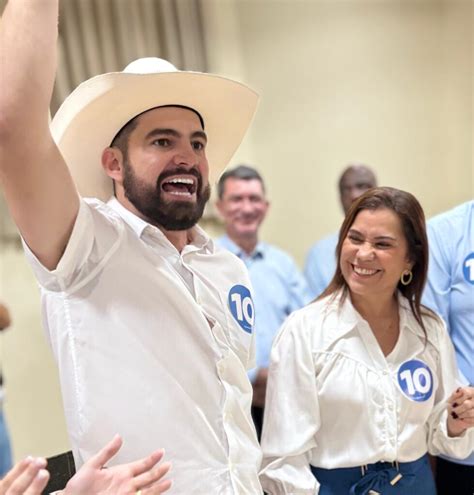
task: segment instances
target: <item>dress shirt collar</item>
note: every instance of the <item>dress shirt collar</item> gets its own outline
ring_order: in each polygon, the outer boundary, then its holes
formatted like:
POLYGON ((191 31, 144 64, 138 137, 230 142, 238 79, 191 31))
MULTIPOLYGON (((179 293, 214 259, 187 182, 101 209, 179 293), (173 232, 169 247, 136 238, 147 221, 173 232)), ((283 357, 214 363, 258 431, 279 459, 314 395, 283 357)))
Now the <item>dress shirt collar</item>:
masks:
MULTIPOLYGON (((161 230, 142 219, 126 208, 113 196, 106 204, 111 208, 129 225, 139 238, 142 238, 145 233, 153 233, 153 235, 168 243, 169 241, 161 230)), ((191 239, 190 245, 198 249, 203 249, 209 252, 214 252, 214 243, 204 231, 204 230, 197 225, 190 229, 191 239)))
MULTIPOLYGON (((342 293, 341 291, 334 296, 332 295, 328 296, 328 303, 324 313, 325 323, 325 327, 333 331, 326 332, 332 342, 341 338, 352 330, 357 326, 364 323, 365 321, 352 304, 349 294, 347 295, 342 305, 340 304, 342 293)), ((406 329, 419 336, 424 339, 423 331, 416 320, 410 307, 409 301, 398 291, 399 321, 400 333, 406 329)))
POLYGON ((258 242, 253 252, 249 255, 240 247, 226 235, 223 235, 220 240, 220 245, 241 259, 250 258, 254 259, 257 258, 264 258, 266 245, 261 241, 258 242))

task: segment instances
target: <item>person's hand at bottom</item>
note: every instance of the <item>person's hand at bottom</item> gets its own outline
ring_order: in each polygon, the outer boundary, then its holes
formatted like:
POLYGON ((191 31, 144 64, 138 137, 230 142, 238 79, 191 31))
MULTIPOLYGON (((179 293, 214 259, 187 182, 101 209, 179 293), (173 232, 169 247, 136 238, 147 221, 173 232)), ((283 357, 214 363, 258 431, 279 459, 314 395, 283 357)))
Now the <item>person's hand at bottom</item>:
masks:
POLYGON ((158 495, 163 493, 171 487, 172 481, 162 479, 168 473, 172 464, 168 462, 158 465, 156 464, 163 458, 164 450, 155 451, 145 458, 125 464, 105 468, 106 463, 118 452, 122 445, 122 439, 117 435, 103 449, 85 463, 69 481, 61 495, 134 495, 158 495))
POLYGON ((0 482, 0 495, 40 495, 47 484, 49 477, 49 472, 45 469, 47 461, 43 458, 35 458, 29 457, 17 463, 5 476, 0 482))

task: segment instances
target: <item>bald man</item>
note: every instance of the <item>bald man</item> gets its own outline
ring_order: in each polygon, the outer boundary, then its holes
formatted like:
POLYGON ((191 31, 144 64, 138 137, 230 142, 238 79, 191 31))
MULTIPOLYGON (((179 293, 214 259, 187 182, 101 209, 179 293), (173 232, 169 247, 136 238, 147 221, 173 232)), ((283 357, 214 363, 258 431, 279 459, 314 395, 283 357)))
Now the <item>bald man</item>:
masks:
MULTIPOLYGON (((337 245, 338 231, 322 239, 312 246, 307 256, 304 273, 311 291, 315 297, 319 296, 329 284, 334 274, 336 266, 335 250, 337 245)), ((345 215, 346 215, 352 203, 367 190, 377 185, 377 181, 374 172, 365 164, 349 164, 344 170, 338 182, 341 204, 345 215)))

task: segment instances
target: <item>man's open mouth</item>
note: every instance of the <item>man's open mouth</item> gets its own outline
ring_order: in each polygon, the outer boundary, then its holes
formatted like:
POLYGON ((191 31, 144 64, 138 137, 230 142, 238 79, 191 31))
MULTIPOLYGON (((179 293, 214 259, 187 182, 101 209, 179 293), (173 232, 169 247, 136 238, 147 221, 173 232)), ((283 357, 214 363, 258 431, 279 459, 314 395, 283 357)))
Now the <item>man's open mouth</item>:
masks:
POLYGON ((181 176, 175 176, 164 179, 161 183, 161 188, 164 192, 178 196, 189 197, 193 196, 197 190, 197 178, 188 176, 185 177, 181 176))

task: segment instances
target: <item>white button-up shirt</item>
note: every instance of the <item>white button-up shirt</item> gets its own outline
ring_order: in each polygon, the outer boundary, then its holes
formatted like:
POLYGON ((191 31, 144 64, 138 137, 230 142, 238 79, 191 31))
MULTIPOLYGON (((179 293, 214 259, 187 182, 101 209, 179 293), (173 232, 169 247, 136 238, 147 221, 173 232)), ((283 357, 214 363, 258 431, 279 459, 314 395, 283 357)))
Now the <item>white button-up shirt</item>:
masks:
POLYGON ((426 346, 423 332, 410 309, 406 299, 399 295, 400 334, 397 344, 389 355, 385 356, 368 324, 353 307, 349 297, 339 307, 340 297, 331 300, 330 296, 293 313, 287 320, 274 342, 270 368, 262 445, 264 456, 261 480, 264 490, 271 494, 318 494, 318 484, 310 470, 310 465, 328 469, 358 466, 383 461, 409 462, 418 459, 428 451, 435 455, 442 452, 457 457, 467 456, 474 448, 474 428, 457 438, 449 438, 447 434, 447 398, 459 386, 453 348, 445 328, 440 319, 427 316, 423 318, 428 337, 426 346))
POLYGON ((122 434, 124 445, 112 464, 136 460, 163 446, 173 464, 171 494, 261 494, 258 477, 261 455, 250 413, 252 390, 245 371, 254 366, 253 310, 245 267, 237 258, 223 250, 216 250, 211 240, 196 226, 192 231, 192 242, 179 253, 160 230, 137 217, 113 199, 107 204, 94 200, 81 200, 80 210, 65 252, 55 270, 47 271, 26 247, 27 254, 41 287, 44 323, 58 364, 68 429, 75 458, 78 467, 117 433, 122 434))

